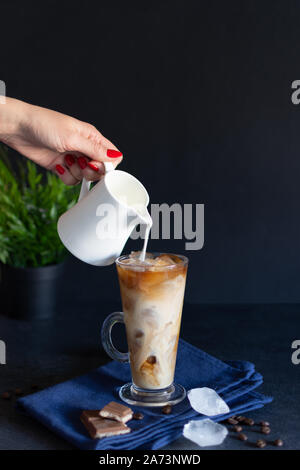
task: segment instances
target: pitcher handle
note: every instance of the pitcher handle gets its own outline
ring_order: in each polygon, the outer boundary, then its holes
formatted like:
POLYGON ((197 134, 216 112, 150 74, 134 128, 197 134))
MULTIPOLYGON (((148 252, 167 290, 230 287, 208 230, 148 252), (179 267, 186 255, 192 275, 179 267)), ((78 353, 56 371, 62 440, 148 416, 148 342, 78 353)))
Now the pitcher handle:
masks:
MULTIPOLYGON (((92 182, 85 179, 87 178, 83 178, 79 196, 78 201, 78 202, 89 193, 91 183, 92 182)), ((105 175, 107 172, 114 170, 114 167, 112 163, 110 162, 104 162, 105 175)))
POLYGON ((101 338, 103 347, 106 352, 112 359, 122 363, 129 362, 129 353, 123 353, 116 349, 112 341, 111 334, 112 327, 117 323, 124 323, 124 316, 123 312, 115 312, 111 314, 104 320, 101 331, 101 338))

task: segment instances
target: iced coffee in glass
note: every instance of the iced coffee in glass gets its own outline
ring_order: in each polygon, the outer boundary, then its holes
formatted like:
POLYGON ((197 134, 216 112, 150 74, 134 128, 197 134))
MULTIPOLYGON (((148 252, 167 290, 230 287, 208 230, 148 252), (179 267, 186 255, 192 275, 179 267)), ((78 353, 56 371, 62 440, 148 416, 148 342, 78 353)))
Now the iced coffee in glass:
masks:
POLYGON ((176 404, 185 397, 185 390, 181 385, 173 383, 181 321, 187 271, 188 260, 185 256, 170 254, 151 254, 147 253, 144 261, 140 261, 140 253, 136 252, 129 255, 119 257, 116 262, 121 294, 123 313, 119 312, 110 315, 103 324, 102 333, 103 346, 112 358, 124 362, 130 361, 132 382, 123 386, 120 391, 121 398, 128 403, 147 406, 163 406, 168 403, 176 404), (126 331, 129 353, 122 353, 116 350, 111 341, 111 329, 114 323, 124 320, 126 331))

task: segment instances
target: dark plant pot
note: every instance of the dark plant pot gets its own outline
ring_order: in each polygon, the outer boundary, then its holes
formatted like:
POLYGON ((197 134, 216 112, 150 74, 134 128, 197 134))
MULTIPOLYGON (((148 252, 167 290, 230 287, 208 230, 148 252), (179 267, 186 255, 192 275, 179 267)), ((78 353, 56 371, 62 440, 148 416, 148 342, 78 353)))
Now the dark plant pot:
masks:
POLYGON ((28 320, 48 318, 54 316, 57 309, 58 295, 65 263, 34 268, 17 268, 5 265, 1 265, 1 288, 3 303, 2 301, 1 313, 20 319, 28 320))

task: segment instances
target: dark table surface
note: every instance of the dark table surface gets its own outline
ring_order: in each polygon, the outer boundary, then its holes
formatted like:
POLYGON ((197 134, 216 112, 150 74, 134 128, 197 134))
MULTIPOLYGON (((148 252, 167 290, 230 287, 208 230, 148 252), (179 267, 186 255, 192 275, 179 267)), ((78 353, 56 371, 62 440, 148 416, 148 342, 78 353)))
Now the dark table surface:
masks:
MULTIPOLYGON (((247 360, 255 363, 257 371, 264 375, 264 383, 259 390, 273 396, 275 400, 263 408, 249 413, 253 419, 270 421, 272 432, 267 438, 272 439, 280 436, 284 441, 284 449, 300 449, 300 419, 299 381, 300 367, 291 363, 291 342, 300 337, 300 333, 298 328, 300 305, 218 305, 210 306, 186 304, 184 308, 182 328, 182 338, 223 360, 247 360)), ((0 338, 6 342, 7 352, 7 365, 0 365, 0 391, 22 388, 26 392, 30 392, 31 385, 36 384, 43 388, 86 372, 109 360, 100 346, 99 332, 101 323, 109 311, 120 310, 119 302, 84 305, 79 303, 80 308, 74 309, 70 307, 52 319, 28 322, 13 319, 0 315, 0 338)), ((18 413, 14 408, 14 400, 6 401, 2 399, 0 403, 0 449, 72 449, 72 446, 32 419, 18 413)), ((254 449, 253 444, 240 442, 234 435, 230 435, 218 449, 254 449)), ((199 449, 196 445, 184 438, 180 438, 168 446, 167 449, 199 449)), ((252 430, 248 432, 250 442, 264 436, 252 430)), ((116 326, 116 340, 123 335, 122 326, 116 326)))

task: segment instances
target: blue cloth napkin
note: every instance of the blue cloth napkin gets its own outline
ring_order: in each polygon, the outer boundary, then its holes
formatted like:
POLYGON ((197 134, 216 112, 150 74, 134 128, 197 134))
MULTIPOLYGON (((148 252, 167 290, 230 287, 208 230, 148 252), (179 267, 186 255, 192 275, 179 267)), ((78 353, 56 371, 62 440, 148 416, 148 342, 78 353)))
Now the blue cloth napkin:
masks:
MULTIPOLYGON (((123 384, 129 381, 131 377, 129 365, 115 362, 111 362, 106 365, 81 376, 25 397, 18 400, 18 406, 32 416, 75 446, 84 449, 104 450, 109 449, 121 450, 142 449, 158 449, 165 446, 182 435, 183 426, 191 419, 201 419, 205 418, 192 409, 187 398, 173 407, 171 415, 164 415, 159 408, 142 408, 131 406, 134 411, 141 411, 144 415, 144 419, 140 421, 131 420, 128 424, 132 430, 131 434, 92 440, 79 418, 83 409, 99 409, 112 400, 121 402, 118 395, 118 391, 123 384)), ((241 414, 261 407, 273 399, 253 390, 263 382, 262 376, 256 372, 253 364, 245 361, 236 361, 222 362, 182 340, 179 341, 175 380, 187 389, 206 386, 212 388, 217 391, 227 403, 230 408, 230 413, 210 418, 216 421, 220 421, 235 414, 241 414)))

